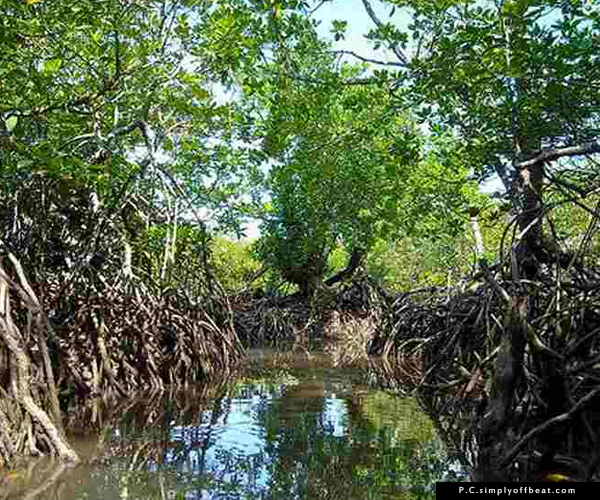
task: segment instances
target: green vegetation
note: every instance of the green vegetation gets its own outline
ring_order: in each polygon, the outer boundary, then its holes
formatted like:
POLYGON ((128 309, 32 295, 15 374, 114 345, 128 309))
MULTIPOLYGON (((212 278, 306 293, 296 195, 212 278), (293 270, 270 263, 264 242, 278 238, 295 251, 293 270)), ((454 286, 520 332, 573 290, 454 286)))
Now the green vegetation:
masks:
MULTIPOLYGON (((600 111, 600 5, 598 0, 360 0, 374 54, 338 51, 318 34, 317 12, 327 2, 308 0, 0 0, 0 466, 30 451, 76 460, 63 435, 61 416, 75 401, 97 394, 122 397, 137 389, 158 390, 225 373, 240 356, 231 302, 252 315, 251 300, 261 320, 270 316, 265 304, 297 303, 322 320, 343 285, 362 269, 391 290, 407 291, 423 287, 451 287, 468 273, 480 272, 490 290, 489 304, 502 304, 486 342, 502 342, 496 376, 506 375, 504 389, 494 386, 492 434, 500 429, 523 380, 522 361, 539 353, 540 381, 549 373, 571 373, 542 357, 566 348, 570 322, 563 317, 568 290, 576 304, 587 304, 596 277, 600 111), (241 238, 248 220, 261 222, 257 241, 230 240, 228 234, 241 238), (493 178, 504 187, 496 197, 480 192, 480 184, 493 178), (554 286, 544 312, 534 310, 547 286, 554 286), (555 314, 557 325, 535 332, 541 321, 555 314)), ((336 19, 331 27, 335 41, 344 40, 348 23, 336 19)))
MULTIPOLYGON (((475 180, 498 174, 516 208, 530 206, 542 211, 538 194, 542 175, 560 180, 550 199, 563 199, 568 186, 581 189, 595 172, 593 162, 580 162, 576 169, 552 166, 544 175, 533 161, 530 190, 522 175, 512 183, 511 168, 533 158, 543 148, 559 148, 552 158, 593 151, 599 102, 593 90, 598 68, 593 42, 599 24, 594 2, 503 2, 501 6, 455 2, 387 2, 395 13, 389 21, 379 19, 369 0, 362 2, 374 28, 366 36, 376 47, 386 47, 396 60, 373 72, 366 63, 342 63, 327 43, 319 38, 306 1, 249 2, 234 0, 214 4, 202 1, 128 3, 124 2, 30 2, 2 2, 2 186, 7 193, 39 176, 50 181, 53 200, 44 213, 68 204, 80 206, 80 215, 61 213, 67 225, 86 216, 85 198, 90 196, 111 221, 86 230, 97 234, 114 225, 117 211, 131 224, 120 231, 121 244, 133 246, 135 265, 156 282, 166 279, 180 235, 170 228, 207 214, 219 230, 239 232, 244 217, 251 215, 263 218, 263 234, 256 250, 266 266, 308 293, 333 274, 328 262, 330 253, 343 247, 354 269, 376 247, 378 254, 412 253, 413 247, 429 256, 417 282, 448 282, 448 269, 465 269, 468 259, 450 255, 453 238, 467 238, 468 207, 489 207, 490 201, 476 192, 475 180), (407 32, 396 27, 393 21, 402 9, 413 20, 407 32), (237 99, 223 100, 221 88, 237 92, 237 99), (565 151, 564 146, 582 146, 582 150, 565 151)), ((56 236, 56 230, 48 228, 58 253, 69 253, 66 240, 100 239, 97 235, 77 235, 74 227, 56 236)), ((9 217, 2 236, 7 249, 23 253, 27 243, 9 231, 9 217)), ((21 207, 31 227, 43 224, 26 205, 21 207)), ((336 40, 344 39, 345 23, 337 21, 332 25, 336 40)), ((38 264, 40 248, 24 262, 30 273, 38 264)), ((536 218, 530 213, 519 222, 522 229, 536 218)), ((206 245, 208 237, 197 234, 194 245, 206 245)), ((79 250, 78 261, 93 257, 79 250)), ((533 256, 544 261, 543 248, 533 256)), ((40 198, 39 189, 26 198, 40 198)))
POLYGON ((255 258, 251 242, 247 241, 234 241, 224 237, 215 237, 210 245, 212 260, 216 275, 223 287, 230 293, 236 293, 247 289, 260 290, 264 288, 265 283, 263 267, 260 261, 255 258))

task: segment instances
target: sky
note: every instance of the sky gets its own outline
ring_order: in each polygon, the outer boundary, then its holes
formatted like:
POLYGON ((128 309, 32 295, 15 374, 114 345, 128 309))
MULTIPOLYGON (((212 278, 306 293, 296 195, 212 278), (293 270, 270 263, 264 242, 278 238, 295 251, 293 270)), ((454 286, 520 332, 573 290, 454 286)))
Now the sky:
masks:
MULTIPOLYGON (((364 8, 362 0, 336 0, 324 3, 314 14, 313 18, 320 22, 318 31, 321 36, 334 41, 330 31, 333 20, 348 21, 345 39, 334 43, 334 48, 338 50, 351 50, 363 56, 386 60, 395 61, 392 57, 382 51, 374 51, 370 42, 363 37, 374 25, 364 8)), ((384 8, 379 0, 371 0, 371 4, 381 22, 393 22, 397 27, 404 28, 409 22, 408 18, 397 9, 394 16, 390 18, 391 10, 389 4, 384 8)))

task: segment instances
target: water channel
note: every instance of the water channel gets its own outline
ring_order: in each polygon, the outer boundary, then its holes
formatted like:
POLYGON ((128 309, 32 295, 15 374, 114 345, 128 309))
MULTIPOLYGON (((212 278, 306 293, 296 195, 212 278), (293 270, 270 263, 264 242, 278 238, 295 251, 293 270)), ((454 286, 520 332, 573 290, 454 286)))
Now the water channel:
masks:
POLYGON ((70 439, 84 460, 83 464, 68 469, 49 459, 30 460, 19 469, 0 472, 0 499, 96 499, 101 500, 148 499, 224 500, 229 499, 301 500, 324 499, 370 500, 435 498, 435 481, 465 479, 461 469, 447 453, 432 424, 414 399, 399 397, 379 389, 370 381, 368 370, 357 368, 334 368, 326 354, 315 353, 299 358, 287 353, 253 351, 248 368, 234 378, 212 387, 193 388, 177 394, 140 398, 109 409, 98 403, 68 419, 70 439))

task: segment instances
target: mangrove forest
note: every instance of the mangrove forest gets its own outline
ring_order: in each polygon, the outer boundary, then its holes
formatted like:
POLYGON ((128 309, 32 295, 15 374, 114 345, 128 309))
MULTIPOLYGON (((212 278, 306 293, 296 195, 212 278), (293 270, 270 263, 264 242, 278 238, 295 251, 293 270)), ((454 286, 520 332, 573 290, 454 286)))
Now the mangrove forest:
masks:
POLYGON ((298 499, 365 500, 435 498, 436 481, 518 482, 529 481, 589 482, 600 480, 600 2, 596 0, 0 0, 0 499, 298 499))

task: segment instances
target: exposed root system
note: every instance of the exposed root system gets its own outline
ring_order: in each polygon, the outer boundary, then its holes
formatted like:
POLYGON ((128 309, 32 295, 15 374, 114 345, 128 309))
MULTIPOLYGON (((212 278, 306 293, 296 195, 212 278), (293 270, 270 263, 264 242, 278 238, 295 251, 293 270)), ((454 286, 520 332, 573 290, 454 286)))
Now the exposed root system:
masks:
MULTIPOLYGON (((391 361, 401 361, 408 356, 420 356, 424 363, 424 372, 419 381, 413 377, 413 388, 417 390, 433 415, 437 415, 440 430, 456 448, 461 450, 481 480, 540 480, 543 475, 559 470, 572 480, 600 480, 600 329, 600 285, 590 279, 589 271, 572 267, 567 271, 546 269, 537 280, 510 280, 511 273, 486 270, 484 281, 472 283, 471 290, 427 290, 420 294, 403 295, 396 302, 394 308, 394 328, 385 345, 384 354, 391 361)), ((394 377, 410 381, 397 367, 394 377)))
POLYGON ((104 283, 102 295, 75 295, 59 285, 45 287, 42 302, 27 281, 17 261, 10 256, 19 281, 14 280, 4 269, 0 267, 0 465, 10 463, 18 456, 51 454, 75 462, 79 459, 69 446, 62 431, 61 410, 89 396, 101 396, 105 399, 128 397, 136 390, 163 391, 167 388, 182 387, 217 376, 223 377, 241 354, 241 346, 233 329, 227 302, 218 303, 218 298, 200 305, 191 304, 186 298, 172 292, 159 297, 141 293, 129 283, 128 294, 123 293, 123 285, 104 283), (55 312, 48 319, 44 311, 55 312))
POLYGON ((88 297, 81 299, 74 304, 73 322, 62 325, 60 329, 61 349, 64 353, 61 374, 76 385, 82 393, 104 394, 113 391, 122 396, 133 390, 145 389, 162 390, 171 385, 177 386, 191 384, 227 372, 240 347, 229 322, 215 321, 205 309, 186 304, 184 298, 171 295, 161 297, 124 295, 114 288, 109 288, 103 296, 88 297))
POLYGON ((269 298, 254 298, 249 294, 243 294, 230 298, 234 314, 235 329, 240 339, 249 346, 275 342, 298 340, 299 335, 312 339, 337 339, 341 336, 348 340, 352 337, 352 343, 356 344, 356 355, 365 356, 365 343, 379 337, 379 331, 387 330, 391 315, 391 305, 394 298, 373 280, 366 276, 360 276, 338 288, 326 289, 310 302, 299 297, 269 298))

